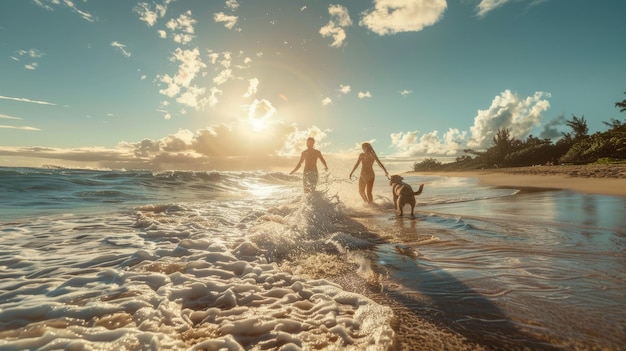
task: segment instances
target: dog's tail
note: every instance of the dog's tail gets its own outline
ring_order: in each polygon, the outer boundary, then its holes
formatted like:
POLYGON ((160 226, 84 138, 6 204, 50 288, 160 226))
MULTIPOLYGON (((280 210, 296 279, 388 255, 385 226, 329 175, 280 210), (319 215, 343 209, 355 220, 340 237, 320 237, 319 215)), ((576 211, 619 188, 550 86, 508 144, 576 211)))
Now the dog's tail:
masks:
POLYGON ((422 192, 424 185, 425 184, 420 184, 418 191, 414 192, 414 195, 420 195, 422 192))

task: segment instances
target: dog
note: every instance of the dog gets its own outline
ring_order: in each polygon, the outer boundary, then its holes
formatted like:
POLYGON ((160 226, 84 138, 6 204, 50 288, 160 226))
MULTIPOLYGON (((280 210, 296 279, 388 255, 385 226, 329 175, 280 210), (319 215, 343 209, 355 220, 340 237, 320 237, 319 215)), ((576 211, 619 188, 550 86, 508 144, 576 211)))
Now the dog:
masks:
POLYGON ((408 203, 411 207, 411 217, 414 217, 414 209, 416 204, 415 197, 416 196, 421 194, 424 186, 424 184, 420 184, 418 191, 414 192, 411 186, 403 181, 403 177, 399 175, 393 175, 389 178, 390 180, 390 185, 392 186, 392 190, 393 200, 397 216, 403 216, 403 207, 408 203))

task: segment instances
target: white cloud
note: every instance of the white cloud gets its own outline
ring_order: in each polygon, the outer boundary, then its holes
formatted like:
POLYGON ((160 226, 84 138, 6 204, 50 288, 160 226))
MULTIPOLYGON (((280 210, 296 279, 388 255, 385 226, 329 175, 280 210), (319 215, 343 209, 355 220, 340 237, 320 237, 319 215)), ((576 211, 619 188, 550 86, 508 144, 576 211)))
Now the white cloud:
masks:
POLYGON ((34 131, 38 131, 41 129, 37 128, 28 126, 14 126, 4 125, 0 125, 0 128, 3 129, 14 129, 21 130, 34 131))
POLYGON ((171 60, 179 61, 180 63, 178 72, 175 78, 176 83, 182 86, 187 87, 196 76, 206 65, 201 61, 200 56, 199 49, 195 48, 191 50, 183 50, 177 47, 171 60))
POLYGON ((150 27, 154 26, 159 18, 164 17, 166 13, 168 4, 174 0, 166 0, 161 4, 156 4, 154 11, 151 7, 149 3, 143 2, 137 4, 133 9, 135 13, 139 14, 140 20, 145 22, 150 27))
POLYGON ((442 18, 447 6, 446 0, 374 0, 374 9, 362 13, 362 18, 359 24, 380 35, 396 34, 402 32, 414 32, 423 30, 425 27, 434 25, 442 18))
POLYGON ((138 3, 133 10, 136 13, 140 15, 139 19, 145 22, 150 27, 154 26, 158 19, 158 12, 151 10, 149 3, 138 3))
POLYGON ((343 47, 346 37, 343 27, 352 26, 352 21, 349 16, 347 8, 341 5, 330 5, 328 10, 331 18, 328 23, 319 30, 319 33, 324 37, 333 37, 333 42, 329 45, 332 47, 343 47))
POLYGON ((221 96, 223 92, 223 91, 215 87, 212 87, 210 90, 211 93, 209 97, 209 106, 214 107, 219 103, 218 95, 219 96, 221 96))
POLYGON ((18 120, 22 120, 22 118, 20 117, 15 117, 7 115, 1 114, 0 115, 0 119, 7 119, 18 120))
POLYGON ((323 102, 321 102, 323 106, 326 106, 332 104, 332 99, 328 97, 326 97, 321 101, 323 102))
POLYGON ((220 13, 215 13, 213 18, 216 23, 224 23, 225 28, 231 29, 235 26, 238 20, 238 17, 233 15, 227 15, 222 12, 218 12, 220 13))
MULTIPOLYGON (((14 157, 22 162, 32 164, 28 159, 42 160, 49 159, 64 165, 118 169, 187 170, 236 170, 287 169, 293 167, 295 158, 305 147, 306 138, 310 136, 316 138, 318 147, 323 147, 328 131, 324 131, 314 126, 301 130, 296 126, 279 122, 267 123, 267 127, 262 132, 251 130, 248 120, 242 120, 229 125, 222 124, 210 126, 195 132, 183 129, 159 139, 146 139, 136 142, 120 142, 115 148, 102 148, 96 147, 84 148, 16 147, 0 147, 0 155, 14 157)), ((267 111, 267 102, 259 101, 257 108, 267 111)))
POLYGON ((233 77, 233 73, 231 69, 226 69, 221 71, 218 75, 213 78, 213 82, 218 85, 221 85, 225 83, 230 79, 233 77))
MULTIPOLYGON (((490 12, 516 0, 481 0, 479 4, 477 5, 476 10, 478 17, 484 17, 490 12)), ((550 0, 530 0, 527 7, 535 6, 550 0)))
POLYGON ((191 83, 206 66, 201 60, 199 51, 196 47, 192 50, 184 50, 177 47, 171 60, 180 62, 177 74, 173 77, 167 74, 159 77, 160 82, 167 84, 166 88, 158 92, 171 98, 178 96, 177 100, 178 102, 197 109, 201 108, 209 101, 200 97, 205 93, 207 89, 195 87, 191 87, 191 83))
POLYGON ((457 129, 450 128, 440 139, 438 131, 433 131, 420 136, 418 131, 391 133, 391 138, 392 146, 397 150, 392 157, 405 158, 413 158, 419 156, 429 155, 438 156, 453 156, 459 153, 463 148, 467 132, 462 132, 457 129))
MULTIPOLYGON (((29 50, 17 50, 11 58, 15 61, 22 62, 23 58, 32 59, 37 59, 42 57, 46 54, 36 49, 31 49, 29 50)), ((38 66, 38 62, 32 61, 23 65, 27 70, 35 70, 38 66)))
POLYGON ((0 95, 0 99, 16 101, 21 102, 31 103, 45 105, 49 105, 56 106, 57 104, 44 101, 33 100, 26 98, 18 98, 3 96, 0 95))
POLYGON ((221 62, 220 60, 220 65, 226 68, 230 68, 232 63, 232 54, 229 52, 224 52, 223 54, 224 58, 221 62))
POLYGON ((505 4, 511 1, 512 0, 481 0, 479 4, 477 6, 477 14, 479 17, 483 17, 489 12, 504 5, 505 4))
POLYGON ((493 138, 499 129, 508 128, 512 137, 521 140, 528 136, 532 128, 539 125, 542 118, 542 113, 546 111, 550 105, 546 98, 551 97, 549 93, 539 92, 527 97, 522 97, 508 90, 506 90, 493 99, 491 106, 488 110, 479 110, 474 122, 469 131, 462 131, 458 129, 450 129, 440 137, 438 130, 420 135, 420 131, 400 132, 391 134, 391 145, 396 150, 392 157, 401 158, 414 158, 424 156, 446 156, 451 157, 460 155, 465 148, 483 150, 492 146, 493 138))
POLYGON ((259 80, 256 78, 251 78, 253 79, 249 79, 249 86, 246 92, 247 93, 244 93, 243 97, 247 98, 252 96, 256 94, 258 90, 259 80))
POLYGON ((74 6, 74 5, 71 1, 67 0, 65 0, 65 4, 72 9, 72 11, 79 14, 82 18, 89 22, 95 22, 95 20, 93 16, 90 13, 80 10, 74 6))
POLYGON ((113 163, 123 165, 115 168, 122 168, 126 165, 132 166, 127 168, 141 168, 141 164, 131 164, 126 161, 132 160, 133 156, 128 154, 126 150, 98 148, 96 147, 87 148, 65 149, 45 147, 0 147, 0 155, 16 157, 23 162, 24 159, 29 158, 46 159, 63 160, 73 165, 94 166, 102 164, 107 160, 113 160, 113 163), (135 165, 138 167, 133 167, 135 165))
POLYGON ((209 52, 208 56, 211 64, 216 64, 218 59, 219 59, 220 54, 218 53, 213 52, 209 52))
POLYGON ((126 57, 130 57, 131 55, 131 53, 126 50, 126 45, 120 43, 116 41, 111 42, 111 46, 115 48, 119 51, 126 57))
POLYGON ((227 0, 226 3, 226 7, 234 11, 235 10, 239 7, 239 4, 237 0, 227 0))
POLYGON ((313 137, 315 140, 317 150, 323 148, 330 144, 324 141, 328 136, 329 130, 322 130, 316 126, 312 126, 304 130, 299 130, 292 125, 293 129, 289 131, 283 143, 283 147, 278 153, 279 155, 290 156, 299 155, 306 145, 306 141, 309 137, 313 137))
POLYGON ((50 11, 54 11, 54 7, 63 5, 69 8, 73 12, 78 14, 85 20, 89 22, 95 22, 95 18, 89 13, 81 10, 76 7, 74 3, 70 0, 32 0, 35 4, 50 11))
POLYGON ((338 91, 343 94, 347 94, 351 92, 351 86, 349 85, 344 85, 340 84, 340 87, 338 91))
MULTIPOLYGON (((170 120, 172 117, 170 113, 167 110, 163 109, 157 109, 156 112, 163 113, 164 119, 166 120, 170 120)), ((162 105, 166 105, 164 104, 162 103, 162 105)))
POLYGON ((202 88, 195 86, 189 86, 176 100, 177 102, 184 105, 195 108, 195 109, 199 110, 203 109, 205 105, 209 102, 208 98, 202 96, 206 93, 206 88, 202 88))
MULTIPOLYGON (((49 11, 53 11, 54 9, 49 5, 46 4, 51 1, 41 0, 33 0, 34 3, 39 6, 49 11)), ((58 5, 58 0, 57 3, 56 1, 57 5, 58 5)))
POLYGON ((167 88, 159 90, 159 93, 163 95, 167 96, 171 98, 175 97, 181 90, 180 86, 175 83, 175 79, 167 74, 159 78, 161 82, 167 84, 167 88))
POLYGON ((191 18, 191 11, 187 11, 186 13, 182 14, 176 19, 172 19, 167 22, 166 26, 172 33, 172 37, 175 42, 182 44, 187 44, 193 40, 194 28, 195 20, 191 18))
POLYGON ((550 107, 550 103, 545 99, 550 98, 550 93, 536 92, 534 95, 524 98, 508 90, 506 90, 494 98, 490 107, 486 110, 479 110, 477 115, 474 120, 474 125, 470 128, 471 136, 468 145, 471 148, 486 148, 490 146, 494 137, 499 129, 504 128, 508 128, 512 137, 519 139, 525 138, 533 127, 540 125, 543 113, 550 107))
MULTIPOLYGON (((16 56, 27 56, 31 58, 39 58, 44 56, 45 54, 42 52, 36 49, 30 49, 28 50, 18 50, 15 52, 16 56)), ((16 60, 20 60, 14 57, 12 57, 16 60)))
MULTIPOLYGON (((18 126, 4 125, 0 125, 0 129, 15 129, 19 130, 36 131, 40 130, 41 129, 33 127, 27 126, 18 126)), ((16 117, 3 114, 0 114, 0 119, 15 120, 21 120, 24 119, 20 117, 16 117)))
POLYGON ((358 97, 359 99, 370 98, 372 97, 371 93, 368 91, 366 92, 358 92, 358 97))
POLYGON ((405 90, 407 89, 400 91, 400 95, 405 96, 407 96, 413 93, 413 91, 411 90, 405 90))

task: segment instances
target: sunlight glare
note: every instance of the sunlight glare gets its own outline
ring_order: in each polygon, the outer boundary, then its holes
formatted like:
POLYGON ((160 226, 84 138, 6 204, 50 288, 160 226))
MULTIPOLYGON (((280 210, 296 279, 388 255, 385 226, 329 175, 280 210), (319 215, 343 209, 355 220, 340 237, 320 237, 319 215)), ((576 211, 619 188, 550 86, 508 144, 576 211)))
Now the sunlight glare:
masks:
POLYGON ((248 121, 252 127, 253 131, 261 131, 267 129, 267 123, 271 116, 273 116, 276 112, 276 110, 272 104, 267 100, 263 99, 261 100, 255 100, 248 108, 248 121))
POLYGON ((251 117, 247 120, 252 128, 253 131, 257 132, 266 130, 267 128, 266 118, 259 118, 251 117))
POLYGON ((249 194, 250 193, 257 198, 266 198, 272 196, 274 192, 277 187, 276 186, 264 185, 255 184, 254 186, 250 186, 248 190, 249 194))

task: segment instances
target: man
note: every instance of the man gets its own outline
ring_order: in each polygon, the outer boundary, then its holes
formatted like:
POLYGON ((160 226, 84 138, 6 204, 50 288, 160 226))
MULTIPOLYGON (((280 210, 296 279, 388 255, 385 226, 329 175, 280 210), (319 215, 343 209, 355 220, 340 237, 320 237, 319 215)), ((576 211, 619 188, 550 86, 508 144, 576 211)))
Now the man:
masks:
POLYGON ((304 193, 309 193, 315 190, 318 180, 317 160, 319 159, 325 167, 326 172, 328 169, 326 162, 320 151, 313 148, 315 141, 313 137, 309 137, 307 140, 307 150, 302 151, 300 159, 294 170, 289 173, 292 174, 298 170, 304 161, 303 178, 304 193))

